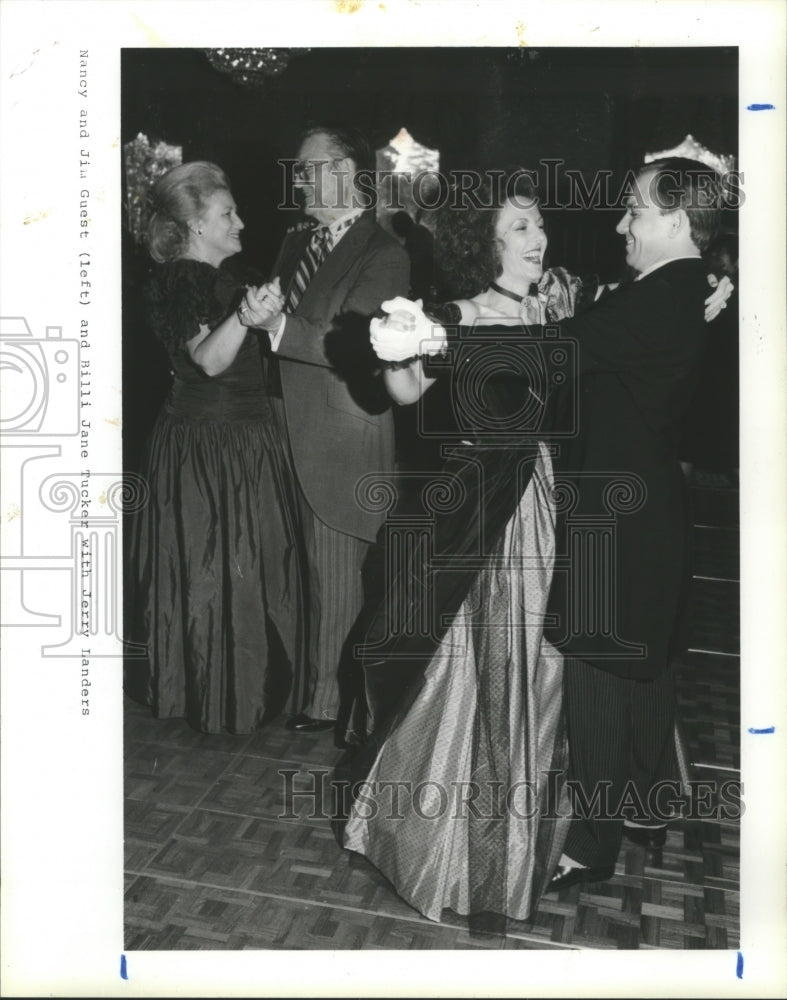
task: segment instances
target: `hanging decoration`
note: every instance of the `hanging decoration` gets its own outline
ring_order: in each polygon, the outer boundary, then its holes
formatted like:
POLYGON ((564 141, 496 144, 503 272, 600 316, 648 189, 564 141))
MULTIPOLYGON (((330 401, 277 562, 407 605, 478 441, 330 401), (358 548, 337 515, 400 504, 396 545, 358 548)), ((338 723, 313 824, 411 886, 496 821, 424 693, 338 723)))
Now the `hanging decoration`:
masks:
POLYGON ((267 80, 280 74, 285 70, 294 56, 310 51, 309 49, 275 48, 216 48, 202 50, 210 63, 217 70, 230 76, 233 81, 243 85, 259 87, 264 86, 267 80))
POLYGON ((405 210, 416 220, 426 219, 430 212, 424 210, 424 206, 435 204, 439 197, 439 175, 440 151, 421 145, 405 128, 401 128, 385 147, 376 151, 376 163, 378 174, 378 185, 377 216, 379 221, 388 226, 388 217, 397 211, 405 210))

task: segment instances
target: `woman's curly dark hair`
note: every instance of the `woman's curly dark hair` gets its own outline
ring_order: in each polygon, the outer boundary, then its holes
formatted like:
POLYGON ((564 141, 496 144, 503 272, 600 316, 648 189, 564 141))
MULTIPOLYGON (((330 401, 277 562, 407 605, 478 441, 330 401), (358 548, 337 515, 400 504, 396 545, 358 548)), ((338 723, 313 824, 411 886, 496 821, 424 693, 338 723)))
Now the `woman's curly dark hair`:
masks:
POLYGON ((501 274, 501 261, 499 241, 494 231, 500 211, 507 201, 515 198, 525 205, 537 202, 537 193, 531 174, 520 167, 501 171, 488 171, 483 174, 480 186, 472 190, 452 189, 448 199, 438 214, 436 237, 436 258, 441 288, 445 293, 457 298, 469 298, 485 290, 501 274))

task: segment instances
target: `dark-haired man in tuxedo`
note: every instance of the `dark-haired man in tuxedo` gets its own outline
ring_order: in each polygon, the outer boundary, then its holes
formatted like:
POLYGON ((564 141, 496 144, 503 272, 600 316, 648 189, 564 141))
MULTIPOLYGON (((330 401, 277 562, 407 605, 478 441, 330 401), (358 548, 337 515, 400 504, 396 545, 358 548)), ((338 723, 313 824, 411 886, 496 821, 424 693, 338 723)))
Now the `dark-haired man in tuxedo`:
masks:
MULTIPOLYGON (((579 434, 556 467, 578 486, 579 506, 574 514, 606 514, 611 494, 602 495, 622 472, 642 497, 617 513, 607 595, 583 593, 578 566, 556 580, 549 607, 561 617, 565 707, 570 749, 570 776, 581 794, 575 797, 574 817, 552 889, 612 877, 623 835, 648 848, 664 844, 669 795, 658 795, 658 782, 671 777, 676 702, 669 658, 687 556, 683 480, 677 459, 684 419, 694 393, 710 334, 704 315, 708 268, 700 256, 718 229, 720 200, 716 173, 694 161, 672 158, 643 166, 627 198, 617 232, 625 239, 626 261, 638 276, 575 322, 580 355, 579 434), (591 599, 598 609, 595 622, 587 619, 583 635, 567 633, 567 617, 591 599), (610 626, 599 628, 603 615, 610 626)), ((596 565, 596 590, 602 590, 603 567, 596 565)))

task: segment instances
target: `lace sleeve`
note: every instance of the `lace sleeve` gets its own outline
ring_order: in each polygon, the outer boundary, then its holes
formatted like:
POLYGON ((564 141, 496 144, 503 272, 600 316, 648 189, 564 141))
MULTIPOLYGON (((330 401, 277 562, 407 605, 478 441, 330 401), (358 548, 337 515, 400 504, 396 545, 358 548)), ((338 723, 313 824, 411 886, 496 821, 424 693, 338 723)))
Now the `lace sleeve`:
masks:
POLYGON ((147 292, 147 309, 152 328, 171 355, 200 332, 202 325, 212 329, 230 314, 235 299, 239 297, 240 290, 231 275, 206 263, 188 260, 179 260, 161 266, 154 275, 147 292))

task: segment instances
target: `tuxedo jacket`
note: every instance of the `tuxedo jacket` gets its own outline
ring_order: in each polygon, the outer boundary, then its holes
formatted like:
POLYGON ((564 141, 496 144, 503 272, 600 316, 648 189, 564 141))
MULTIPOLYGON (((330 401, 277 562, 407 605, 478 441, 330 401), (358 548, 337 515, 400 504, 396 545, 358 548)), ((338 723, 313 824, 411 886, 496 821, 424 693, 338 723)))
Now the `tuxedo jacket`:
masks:
MULTIPOLYGON (((372 542, 385 515, 360 501, 355 488, 363 492, 362 479, 370 473, 390 474, 394 465, 393 421, 390 406, 369 341, 369 321, 384 300, 408 293, 410 264, 404 249, 367 214, 354 223, 319 267, 287 322, 273 364, 278 364, 291 451, 300 486, 314 513, 330 528, 372 542)), ((287 233, 272 273, 280 278, 282 290, 287 295, 311 234, 308 228, 287 233)))
MULTIPOLYGON (((687 531, 684 484, 677 456, 684 418, 695 390, 709 336, 703 305, 708 292, 705 263, 699 258, 675 260, 605 296, 581 314, 544 330, 531 327, 531 337, 544 338, 540 355, 549 382, 563 381, 546 411, 551 422, 544 436, 551 446, 558 489, 557 551, 545 636, 563 652, 623 677, 645 679, 657 676, 667 665, 685 571, 687 531), (557 350, 556 332, 574 351, 557 350)), ((487 381, 485 405, 488 412, 514 413, 521 404, 523 383, 533 384, 525 364, 520 375, 509 371, 487 381)), ((449 344, 459 359, 463 330, 448 329, 449 344)))
POLYGON ((576 380, 561 391, 564 414, 569 390, 574 392, 577 434, 560 445, 554 462, 557 479, 574 490, 558 521, 558 561, 548 608, 559 623, 545 633, 562 651, 615 674, 634 679, 654 678, 667 667, 688 556, 685 487, 678 459, 683 423, 696 388, 710 334, 704 319, 704 301, 708 293, 705 263, 699 258, 676 260, 613 292, 579 316, 561 323, 561 334, 577 339, 576 380))

